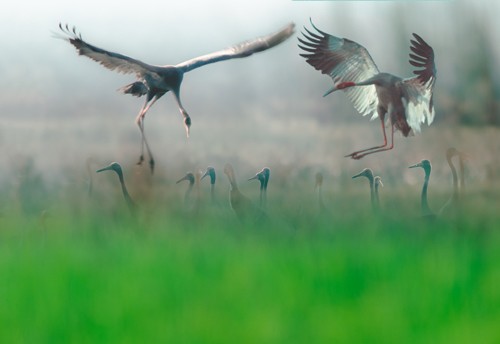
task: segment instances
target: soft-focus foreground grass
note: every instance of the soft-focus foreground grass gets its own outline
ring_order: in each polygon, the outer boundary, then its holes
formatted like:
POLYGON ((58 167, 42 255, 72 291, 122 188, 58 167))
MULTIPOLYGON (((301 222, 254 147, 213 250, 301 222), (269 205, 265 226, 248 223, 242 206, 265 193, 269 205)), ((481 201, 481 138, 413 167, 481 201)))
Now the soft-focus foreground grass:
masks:
POLYGON ((272 221, 259 226, 239 224, 223 202, 215 207, 205 207, 197 216, 179 211, 143 211, 133 219, 125 208, 105 213, 97 208, 83 207, 78 214, 61 205, 56 211, 36 216, 23 216, 14 208, 0 216, 0 343, 108 342, 127 343, 179 342, 280 343, 326 342, 345 343, 499 343, 500 303, 500 235, 495 227, 500 217, 488 201, 481 203, 476 196, 477 207, 462 214, 457 223, 446 219, 429 224, 415 216, 395 215, 390 210, 375 218, 366 206, 363 212, 332 211, 332 215, 317 216, 312 198, 309 210, 293 214, 292 204, 288 213, 284 204, 269 211, 274 212, 272 221))

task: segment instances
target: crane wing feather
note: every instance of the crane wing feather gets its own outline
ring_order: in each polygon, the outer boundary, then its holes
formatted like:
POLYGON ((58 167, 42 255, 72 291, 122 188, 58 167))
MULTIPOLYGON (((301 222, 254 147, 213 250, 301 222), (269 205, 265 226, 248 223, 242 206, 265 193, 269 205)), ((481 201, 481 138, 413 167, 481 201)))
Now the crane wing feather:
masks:
POLYGON ((285 27, 277 32, 240 43, 231 47, 215 52, 197 57, 176 65, 176 67, 181 69, 184 73, 207 64, 213 63, 230 59, 247 57, 255 53, 263 51, 273 47, 283 42, 293 34, 295 25, 294 23, 290 23, 285 27))
POLYGON ((415 77, 402 80, 401 84, 402 98, 406 107, 406 118, 409 125, 414 131, 419 132, 421 124, 427 122, 428 126, 433 122, 435 114, 433 103, 433 92, 437 73, 434 60, 434 50, 418 35, 414 33, 410 48, 413 53, 408 54, 410 58, 409 63, 413 66, 419 68, 414 71, 415 77))
POLYGON ((433 92, 432 88, 422 84, 418 77, 408 79, 404 79, 401 81, 400 88, 402 91, 402 98, 401 98, 406 109, 406 119, 410 127, 416 132, 420 132, 420 125, 425 122, 429 125, 433 122, 435 115, 432 99, 433 92))
POLYGON ((61 31, 66 34, 63 38, 72 44, 77 50, 80 55, 84 55, 97 62, 106 68, 124 74, 135 74, 139 77, 143 76, 146 73, 153 70, 153 67, 143 62, 118 53, 111 52, 92 45, 86 42, 82 39, 81 35, 76 33, 76 29, 74 27, 70 30, 67 24, 65 27, 59 24, 61 31))
MULTIPOLYGON (((330 91, 335 91, 337 86, 343 82, 360 82, 370 78, 379 73, 378 68, 367 50, 361 45, 355 42, 345 38, 340 38, 326 33, 318 29, 311 21, 312 26, 317 31, 310 30, 304 27, 303 38, 299 38, 299 47, 307 53, 299 54, 305 58, 307 62, 317 70, 324 74, 328 75, 332 78, 334 85, 330 91)), ((363 115, 372 114, 372 119, 378 116, 377 111, 378 99, 375 86, 371 85, 362 87, 351 87, 344 90, 358 112, 363 115)))

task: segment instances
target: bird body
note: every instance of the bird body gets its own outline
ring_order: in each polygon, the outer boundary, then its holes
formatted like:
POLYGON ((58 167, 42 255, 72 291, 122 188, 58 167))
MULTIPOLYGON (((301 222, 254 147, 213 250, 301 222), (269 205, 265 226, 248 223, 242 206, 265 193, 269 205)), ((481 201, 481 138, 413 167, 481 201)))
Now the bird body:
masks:
POLYGON ((237 184, 234 170, 231 164, 226 164, 224 168, 224 172, 227 176, 229 180, 230 184, 229 201, 231 207, 239 219, 243 222, 249 221, 253 222, 262 220, 265 216, 265 214, 260 208, 256 207, 248 197, 241 193, 239 189, 237 184))
POLYGON ((378 117, 381 121, 384 140, 382 145, 356 151, 346 156, 355 159, 359 159, 369 154, 392 149, 394 145, 393 136, 395 130, 399 130, 406 138, 412 131, 419 132, 421 123, 431 124, 434 118, 433 91, 436 75, 433 50, 418 34, 413 34, 414 38, 411 42, 410 64, 423 69, 414 70, 415 77, 404 79, 388 73, 380 72, 366 48, 349 39, 336 37, 320 30, 310 21, 316 32, 312 32, 306 28, 304 39, 299 38, 300 46, 306 53, 301 54, 311 66, 332 78, 334 86, 326 92, 325 96, 337 90, 344 90, 352 102, 356 110, 364 116, 369 114, 373 119, 378 117), (391 131, 391 143, 389 147, 385 130, 385 119, 390 123, 391 131))
POLYGON ((176 101, 183 119, 187 137, 189 137, 191 122, 191 118, 181 103, 180 94, 180 87, 185 73, 205 65, 230 59, 247 57, 255 53, 269 49, 281 43, 290 37, 294 31, 294 24, 290 23, 282 29, 266 36, 256 38, 213 53, 197 57, 175 65, 168 65, 160 66, 148 64, 136 59, 117 53, 105 50, 88 43, 82 39, 81 35, 77 33, 75 28, 70 29, 68 25, 63 26, 59 23, 59 28, 66 35, 59 37, 66 40, 76 48, 79 54, 90 58, 110 70, 125 74, 135 74, 138 80, 119 89, 123 93, 139 97, 146 95, 146 101, 136 117, 136 123, 139 127, 142 139, 141 154, 138 164, 142 163, 144 159, 144 146, 150 158, 149 164, 152 172, 154 168, 154 159, 144 133, 144 117, 151 106, 167 92, 171 91, 176 101))

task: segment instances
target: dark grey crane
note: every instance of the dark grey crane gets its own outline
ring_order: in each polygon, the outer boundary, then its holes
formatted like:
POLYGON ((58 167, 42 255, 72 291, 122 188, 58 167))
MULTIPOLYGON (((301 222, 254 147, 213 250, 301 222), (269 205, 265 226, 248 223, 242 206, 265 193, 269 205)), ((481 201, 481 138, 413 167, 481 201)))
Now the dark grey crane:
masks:
POLYGON ((109 166, 99 169, 96 171, 97 173, 110 170, 111 171, 113 171, 118 175, 122 190, 123 195, 128 206, 131 212, 135 211, 137 206, 130 196, 127 189, 125 184, 124 179, 122 168, 120 164, 116 162, 112 162, 109 166))
POLYGON ((270 170, 268 167, 264 167, 262 170, 255 174, 255 176, 247 180, 250 180, 248 181, 254 180, 258 180, 260 183, 260 205, 263 209, 267 207, 267 189, 270 177, 270 170))
POLYGON ((189 137, 191 123, 191 119, 181 102, 180 95, 180 89, 184 74, 192 70, 208 64, 230 59, 247 57, 255 53, 269 49, 283 42, 293 34, 295 23, 291 23, 282 29, 274 33, 243 42, 228 48, 215 52, 197 57, 175 65, 168 65, 160 66, 147 64, 141 61, 124 55, 99 48, 86 42, 74 27, 70 29, 68 25, 59 24, 59 28, 66 35, 59 37, 66 40, 76 48, 79 54, 88 57, 109 69, 125 74, 135 74, 138 80, 119 89, 124 93, 139 97, 146 95, 146 101, 136 117, 136 122, 140 130, 142 142, 141 147, 141 153, 138 164, 142 164, 144 160, 144 146, 150 158, 149 162, 152 173, 155 163, 144 132, 144 117, 152 105, 165 94, 171 91, 176 101, 183 119, 187 137, 189 137))

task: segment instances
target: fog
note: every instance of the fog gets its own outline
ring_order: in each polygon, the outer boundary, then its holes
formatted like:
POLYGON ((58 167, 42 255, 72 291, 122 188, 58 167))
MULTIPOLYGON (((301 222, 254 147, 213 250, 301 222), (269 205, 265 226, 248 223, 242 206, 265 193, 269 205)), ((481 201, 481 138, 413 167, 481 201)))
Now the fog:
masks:
MULTIPOLYGON (((369 164, 384 168, 396 157, 410 161, 428 156, 441 158, 447 145, 461 145, 462 141, 450 134, 429 148, 429 132, 439 138, 439 132, 460 125, 454 112, 458 88, 467 89, 466 79, 460 75, 466 68, 464 60, 473 65, 482 62, 473 60, 487 47, 493 88, 498 91, 499 25, 495 22, 500 6, 497 2, 449 1, 273 1, 149 1, 133 2, 75 1, 17 2, 3 5, 0 14, 0 72, 2 83, 0 95, 0 180, 4 181, 29 163, 47 179, 60 178, 65 168, 84 169, 86 157, 94 157, 107 162, 116 160, 132 167, 139 155, 140 136, 134 120, 144 100, 120 94, 116 89, 135 80, 133 76, 117 74, 84 57, 79 57, 71 45, 53 37, 60 22, 75 26, 85 40, 97 46, 133 57, 151 64, 173 64, 275 31, 291 21, 296 23, 296 34, 279 46, 248 58, 212 64, 186 74, 181 91, 183 103, 192 118, 192 137, 187 141, 175 100, 168 93, 150 109, 146 117, 146 131, 160 170, 193 169, 230 161, 260 168, 265 165, 291 165, 298 163, 333 172, 339 164, 348 170, 359 170, 369 164), (321 29, 329 33, 354 40, 367 47, 380 70, 411 77, 411 67, 408 63, 409 41, 412 32, 418 33, 434 48, 438 71, 436 90, 436 129, 432 131, 425 126, 422 133, 410 139, 396 138, 397 156, 387 152, 359 162, 344 159, 343 155, 381 140, 379 124, 357 115, 343 93, 335 93, 323 99, 322 94, 331 86, 331 79, 316 71, 299 56, 297 37, 304 26, 310 26, 309 17, 321 29)), ((493 146, 480 143, 476 147, 497 147, 498 140, 493 132, 493 146)), ((498 92, 492 102, 498 104, 498 92)), ((494 119, 499 120, 497 106, 494 119)))

